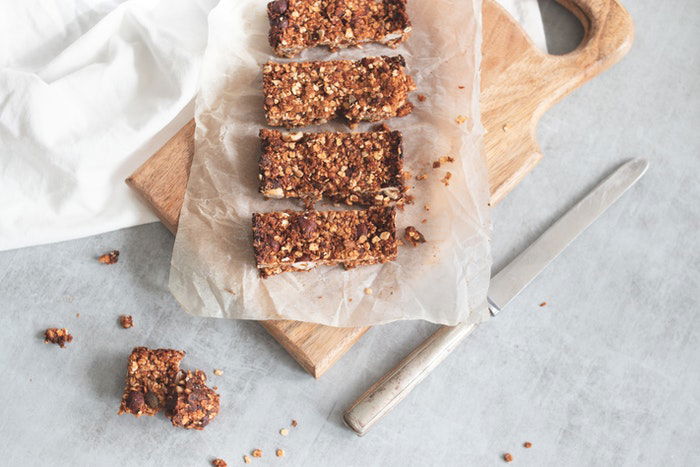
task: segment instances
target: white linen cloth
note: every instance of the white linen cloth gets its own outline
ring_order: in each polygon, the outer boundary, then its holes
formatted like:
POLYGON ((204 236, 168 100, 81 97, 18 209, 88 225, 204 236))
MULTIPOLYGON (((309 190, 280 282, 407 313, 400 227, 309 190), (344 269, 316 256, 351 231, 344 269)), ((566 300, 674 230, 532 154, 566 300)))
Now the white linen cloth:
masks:
MULTIPOLYGON (((154 221, 155 217, 123 181, 192 116, 191 102, 197 88, 199 65, 207 40, 207 15, 219 0, 0 0, 0 251, 10 249, 77 238, 154 221)), ((537 0, 498 0, 519 21, 538 46, 545 50, 544 34, 537 0)))

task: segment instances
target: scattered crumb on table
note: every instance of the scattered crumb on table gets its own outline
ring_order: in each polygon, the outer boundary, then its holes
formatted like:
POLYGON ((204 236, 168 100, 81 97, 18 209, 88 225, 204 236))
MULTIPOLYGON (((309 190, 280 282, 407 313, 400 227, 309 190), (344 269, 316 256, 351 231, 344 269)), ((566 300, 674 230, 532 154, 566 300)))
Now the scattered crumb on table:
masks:
POLYGON ((133 327, 133 319, 131 315, 122 315, 119 317, 119 321, 122 328, 127 329, 133 327))
POLYGON ((256 449, 251 452, 251 453, 253 457, 260 458, 262 457, 263 453, 261 449, 256 449))
POLYGON ((217 458, 213 460, 212 461, 212 465, 216 467, 227 467, 227 464, 223 459, 217 458))
POLYGON ((117 263, 119 258, 119 254, 120 254, 118 250, 113 250, 111 251, 106 253, 98 257, 98 261, 103 264, 113 264, 117 263))
POLYGON ((543 303, 542 301, 539 305, 540 307, 544 307, 547 306, 547 302, 545 300, 543 303))
POLYGON ((523 446, 528 449, 532 447, 532 443, 530 442, 524 442, 523 446))
POLYGON ((284 450, 280 449, 277 449, 276 452, 276 456, 279 457, 283 457, 285 453, 284 450))
POLYGON ((50 328, 45 330, 44 337, 44 343, 51 343, 59 345, 62 348, 64 348, 66 343, 72 342, 73 338, 66 328, 50 328))
POLYGON ((452 173, 448 171, 445 175, 441 180, 441 181, 445 186, 449 186, 449 180, 451 179, 452 175, 452 173))
POLYGON ((249 464, 251 463, 251 459, 250 456, 246 455, 243 456, 244 463, 249 464))
POLYGON ((219 376, 223 375, 223 370, 219 369, 214 369, 213 372, 215 375, 219 376))
POLYGON ((287 436, 289 434, 289 430, 287 428, 284 428, 280 429, 280 434, 283 436, 287 436))
POLYGON ((298 425, 298 424, 297 420, 293 419, 291 422, 291 426, 293 427, 297 427, 298 425))
POLYGON ((512 462, 513 458, 512 454, 508 453, 505 453, 503 456, 503 460, 506 462, 512 462))

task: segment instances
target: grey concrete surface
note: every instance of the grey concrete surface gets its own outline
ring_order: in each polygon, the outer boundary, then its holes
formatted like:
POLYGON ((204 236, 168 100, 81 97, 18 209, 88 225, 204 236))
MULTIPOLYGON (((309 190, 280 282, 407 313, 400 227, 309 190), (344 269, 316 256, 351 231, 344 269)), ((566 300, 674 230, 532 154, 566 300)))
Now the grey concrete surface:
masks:
MULTIPOLYGON (((83 466, 140 465, 205 466, 216 455, 236 466, 253 447, 265 452, 253 465, 502 465, 501 454, 512 452, 515 465, 658 465, 687 466, 700 464, 700 186, 700 3, 695 0, 626 1, 637 24, 636 44, 622 63, 571 95, 543 118, 538 134, 546 158, 495 211, 495 269, 506 263, 610 170, 631 157, 645 156, 652 162, 649 173, 592 227, 498 317, 482 327, 365 438, 357 438, 341 423, 341 410, 435 328, 427 323, 408 322, 376 327, 320 381, 312 380, 257 323, 194 318, 181 311, 166 289, 172 236, 157 223, 71 242, 0 253, 0 367, 3 381, 0 408, 0 465, 83 466), (116 416, 127 354, 136 345, 183 348, 188 354, 183 366, 207 370, 222 396, 222 414, 203 433, 174 429, 164 417, 116 416), (48 326, 67 326, 76 338, 65 350, 41 343, 40 332, 48 326), (95 256, 114 247, 122 251, 121 261, 112 267, 96 264, 95 256), (117 316, 132 313, 136 326, 126 331, 117 327, 117 316), (286 438, 277 433, 293 418, 300 422, 286 438), (276 447, 287 451, 283 460, 273 457, 276 447), (223 368, 223 376, 212 375, 213 368, 223 368)), ((561 11, 543 1, 550 45, 561 51, 570 40, 561 11)))

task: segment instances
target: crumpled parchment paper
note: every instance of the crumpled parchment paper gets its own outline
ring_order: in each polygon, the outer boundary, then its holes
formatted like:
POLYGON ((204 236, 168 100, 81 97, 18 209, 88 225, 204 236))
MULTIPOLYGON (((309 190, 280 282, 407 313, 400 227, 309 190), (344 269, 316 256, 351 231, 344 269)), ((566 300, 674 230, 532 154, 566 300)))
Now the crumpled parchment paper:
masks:
MULTIPOLYGON (((404 132, 405 169, 415 175, 426 174, 428 179, 407 181, 416 202, 397 214, 398 237, 402 238, 405 226, 414 225, 428 240, 419 247, 401 246, 397 261, 345 271, 342 267, 320 266, 310 272, 286 273, 262 280, 255 266, 252 246, 251 213, 304 207, 298 200, 265 200, 258 192, 259 129, 264 126, 261 65, 274 57, 267 41, 268 24, 264 0, 224 0, 210 14, 210 32, 201 75, 201 87, 196 103, 195 153, 173 253, 170 284, 173 294, 187 311, 196 315, 243 319, 290 319, 339 326, 364 326, 406 319, 421 319, 443 324, 481 320, 477 308, 485 301, 491 267, 487 172, 481 146, 482 129, 479 119, 479 73, 481 49, 481 0, 410 0, 408 9, 414 27, 410 39, 395 50, 378 45, 332 53, 323 47, 308 51, 295 60, 358 58, 365 56, 402 54, 418 87, 411 99, 417 107, 410 116, 386 121, 389 127, 404 132), (448 154, 456 159, 434 170, 431 163, 448 154), (451 177, 447 186, 441 181, 449 170, 451 177)), ((321 126, 303 128, 303 131, 351 131, 340 122, 321 126)), ((362 125, 356 131, 367 130, 371 125, 362 125)), ((321 202, 315 209, 329 209, 321 202)))

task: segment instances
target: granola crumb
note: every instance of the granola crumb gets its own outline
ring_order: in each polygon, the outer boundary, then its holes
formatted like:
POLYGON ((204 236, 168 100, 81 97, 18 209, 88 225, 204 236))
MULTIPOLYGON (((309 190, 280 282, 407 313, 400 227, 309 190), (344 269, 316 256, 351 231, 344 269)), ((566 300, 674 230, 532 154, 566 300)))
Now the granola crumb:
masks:
POLYGON ((461 89, 465 89, 465 86, 461 85, 459 85, 458 88, 461 89))
POLYGON ((284 450, 280 449, 277 449, 276 452, 276 456, 279 457, 283 457, 285 453, 284 450))
POLYGON ((287 428, 284 428, 280 429, 280 434, 283 436, 287 436, 289 434, 289 430, 287 428))
POLYGON ((420 243, 424 243, 426 242, 425 238, 422 233, 419 232, 416 228, 412 226, 408 226, 405 230, 404 237, 411 245, 415 247, 420 243))
POLYGON ((120 252, 117 250, 113 250, 109 252, 102 255, 98 257, 98 261, 101 263, 106 264, 114 264, 118 262, 120 252))
POLYGON ((409 171, 403 171, 402 174, 402 178, 405 180, 410 180, 411 176, 412 178, 412 173, 409 171))
POLYGON ((373 290, 370 288, 366 288, 365 287, 364 292, 367 295, 371 295, 373 294, 373 290))
POLYGON ((235 295, 236 295, 236 291, 235 293, 232 289, 228 288, 224 288, 224 291, 230 294, 235 295))
POLYGON ((508 453, 505 453, 503 456, 504 461, 507 462, 512 462, 513 458, 512 454, 508 453))
POLYGON ((131 315, 121 315, 119 318, 119 322, 122 328, 127 329, 133 327, 133 319, 131 315))
POLYGON ((419 181, 425 180, 427 178, 427 174, 426 173, 422 173, 422 174, 416 176, 415 179, 419 181))
POLYGON ((351 302, 354 300, 351 298, 349 298, 348 301, 351 302))
POLYGON ((528 449, 532 447, 532 443, 530 442, 524 442, 523 446, 528 449))
POLYGON ((430 205, 426 204, 424 206, 424 210, 426 211, 430 211, 431 207, 430 205))
POLYGON ((467 117, 463 115, 458 115, 455 119, 456 122, 459 126, 467 120, 467 117))
POLYGON ((217 458, 213 460, 212 461, 212 465, 216 467, 227 467, 227 464, 223 459, 217 458))
POLYGON ((251 463, 251 459, 250 456, 246 455, 243 456, 244 463, 249 464, 251 463))
POLYGON ((251 453, 253 457, 260 458, 262 457, 263 453, 261 449, 256 449, 251 452, 251 453))
POLYGON ((452 175, 452 173, 448 171, 445 175, 441 180, 441 181, 445 186, 449 186, 449 180, 451 179, 452 175))
POLYGON ((80 318, 80 313, 76 313, 76 318, 80 318))
POLYGON ((421 220, 422 225, 423 224, 427 223, 427 219, 425 218, 421 220))
POLYGON ((545 301, 539 304, 540 307, 544 307, 547 306, 547 302, 545 301))
POLYGON ((422 94, 418 94, 417 98, 419 102, 424 102, 426 100, 426 96, 422 94))
POLYGON ((293 427, 297 427, 298 425, 298 424, 297 420, 292 419, 294 420, 291 421, 291 426, 293 427))
POLYGON ((62 348, 64 348, 66 343, 72 342, 73 338, 66 328, 50 328, 45 330, 44 337, 44 343, 51 343, 59 345, 62 348))
POLYGON ((405 203, 406 204, 410 205, 414 204, 414 196, 410 195, 406 195, 404 199, 405 203))
POLYGON ((502 131, 505 132, 509 131, 508 130, 508 128, 507 124, 504 124, 502 127, 502 131))
POLYGON ((440 157, 439 160, 440 163, 451 163, 455 161, 454 157, 453 157, 449 155, 445 155, 445 156, 440 157))
POLYGON ((223 370, 219 369, 214 369, 213 372, 215 375, 219 376, 223 375, 223 370))
POLYGON ((436 169, 441 167, 441 163, 438 159, 438 161, 434 161, 432 164, 432 168, 435 169, 436 169))

